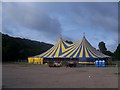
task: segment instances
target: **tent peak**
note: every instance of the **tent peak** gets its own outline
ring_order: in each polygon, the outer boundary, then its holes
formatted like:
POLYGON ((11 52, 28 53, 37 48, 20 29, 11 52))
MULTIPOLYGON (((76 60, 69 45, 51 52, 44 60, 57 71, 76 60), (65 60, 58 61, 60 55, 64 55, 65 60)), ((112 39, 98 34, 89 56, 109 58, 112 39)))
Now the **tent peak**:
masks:
POLYGON ((60 36, 60 40, 62 40, 62 36, 60 36))
POLYGON ((85 32, 83 32, 83 37, 85 37, 85 32))
POLYGON ((83 36, 82 40, 86 39, 85 34, 85 32, 83 32, 83 36))
POLYGON ((60 38, 62 41, 62 35, 60 33, 60 38))
POLYGON ((85 34, 84 32, 82 40, 86 39, 85 34))

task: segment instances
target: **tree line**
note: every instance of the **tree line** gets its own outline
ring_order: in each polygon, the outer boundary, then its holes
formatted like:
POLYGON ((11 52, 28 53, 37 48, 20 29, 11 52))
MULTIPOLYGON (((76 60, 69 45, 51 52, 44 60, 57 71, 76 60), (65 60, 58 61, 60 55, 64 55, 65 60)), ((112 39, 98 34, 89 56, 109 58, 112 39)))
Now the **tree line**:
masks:
POLYGON ((17 38, 8 36, 9 35, 2 34, 2 60, 3 62, 8 61, 15 61, 21 59, 27 59, 29 57, 33 56, 38 55, 46 51, 52 47, 54 45, 42 42, 34 41, 26 39, 17 38))

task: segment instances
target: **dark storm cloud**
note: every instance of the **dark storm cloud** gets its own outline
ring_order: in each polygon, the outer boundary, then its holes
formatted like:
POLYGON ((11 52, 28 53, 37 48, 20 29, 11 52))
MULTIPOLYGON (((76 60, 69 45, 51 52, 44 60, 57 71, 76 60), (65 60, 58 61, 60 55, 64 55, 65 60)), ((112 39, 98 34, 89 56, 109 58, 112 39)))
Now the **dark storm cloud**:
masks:
POLYGON ((73 18, 74 16, 73 20, 74 19, 73 21, 75 21, 76 26, 77 25, 84 26, 82 27, 88 26, 93 29, 102 28, 105 30, 111 31, 110 30, 114 32, 115 31, 116 33, 117 29, 118 18, 117 14, 118 16, 117 12, 118 14, 118 8, 117 3, 79 3, 81 4, 76 4, 75 8, 73 8, 71 9, 71 13, 74 13, 70 15, 74 15, 73 18))
POLYGON ((101 40, 104 35, 104 34, 109 32, 110 34, 112 33, 117 34, 118 32, 118 4, 115 2, 111 3, 107 2, 95 3, 96 2, 88 3, 76 2, 74 3, 51 3, 46 7, 46 4, 45 6, 46 8, 45 9, 50 14, 54 15, 54 14, 58 16, 61 24, 62 24, 63 30, 63 34, 67 29, 69 33, 70 32, 74 30, 74 31, 78 33, 78 31, 82 33, 85 31, 87 32, 94 33, 95 30, 98 34, 101 30, 101 32, 105 31, 104 32, 103 36, 101 36, 101 40))
POLYGON ((105 30, 110 30, 115 31, 117 28, 117 10, 114 10, 118 8, 117 7, 116 3, 48 3, 43 3, 43 5, 38 3, 5 3, 3 6, 3 17, 5 24, 2 25, 10 24, 14 24, 14 23, 22 26, 37 30, 47 33, 47 32, 51 32, 51 34, 60 33, 61 33, 61 25, 63 23, 65 23, 66 26, 67 24, 70 25, 66 27, 68 27, 73 25, 77 27, 83 27, 88 26, 93 29, 102 28, 105 30), (58 18, 51 18, 50 16, 52 13, 55 14, 57 13, 58 18), (59 17, 63 17, 64 18, 61 23, 60 25, 60 23, 58 19, 59 17), (43 8, 43 10, 40 9, 43 8), (42 6, 44 7, 41 7, 42 6))
POLYGON ((25 27, 30 29, 31 30, 36 30, 40 32, 40 33, 44 33, 46 35, 52 37, 61 33, 61 26, 57 18, 52 18, 47 14, 43 11, 39 10, 39 8, 35 8, 37 7, 33 5, 35 4, 21 3, 3 3, 3 28, 4 32, 11 33, 12 33, 12 29, 11 31, 10 28, 11 26, 13 30, 13 26, 16 29, 20 27, 25 27))

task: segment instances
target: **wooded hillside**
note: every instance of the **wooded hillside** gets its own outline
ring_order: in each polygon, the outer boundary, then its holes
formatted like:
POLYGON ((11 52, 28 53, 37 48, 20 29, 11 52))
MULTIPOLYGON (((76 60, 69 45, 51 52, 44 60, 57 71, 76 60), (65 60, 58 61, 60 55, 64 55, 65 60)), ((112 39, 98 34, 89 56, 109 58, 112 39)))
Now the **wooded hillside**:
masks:
POLYGON ((51 48, 53 45, 51 44, 46 43, 42 42, 34 41, 26 39, 17 38, 13 37, 11 37, 7 35, 2 34, 2 60, 3 62, 8 61, 15 61, 19 59, 26 59, 28 57, 37 55, 42 53, 51 48))

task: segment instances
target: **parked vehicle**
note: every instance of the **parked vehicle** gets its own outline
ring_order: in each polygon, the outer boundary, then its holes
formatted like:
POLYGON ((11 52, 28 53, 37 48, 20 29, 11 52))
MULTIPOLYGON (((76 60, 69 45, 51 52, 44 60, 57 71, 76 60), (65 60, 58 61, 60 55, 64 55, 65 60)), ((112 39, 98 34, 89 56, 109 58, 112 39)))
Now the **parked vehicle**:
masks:
POLYGON ((49 62, 49 67, 61 67, 62 65, 63 64, 59 61, 55 61, 53 62, 49 62))
POLYGON ((76 67, 77 66, 77 62, 75 61, 68 61, 66 65, 66 67, 76 67))

